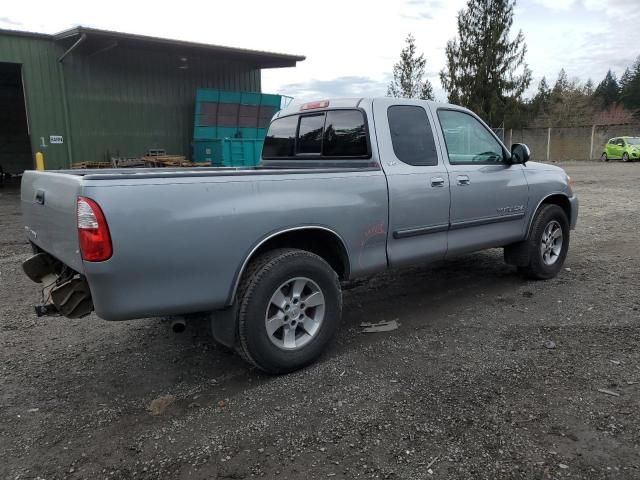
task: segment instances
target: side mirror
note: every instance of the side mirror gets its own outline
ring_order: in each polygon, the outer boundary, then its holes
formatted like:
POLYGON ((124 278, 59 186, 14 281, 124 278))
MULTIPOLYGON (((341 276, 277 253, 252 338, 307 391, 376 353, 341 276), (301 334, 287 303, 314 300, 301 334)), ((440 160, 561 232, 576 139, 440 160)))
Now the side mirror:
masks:
POLYGON ((530 158, 530 150, 528 146, 524 144, 517 143, 512 145, 511 150, 511 164, 525 164, 530 158))

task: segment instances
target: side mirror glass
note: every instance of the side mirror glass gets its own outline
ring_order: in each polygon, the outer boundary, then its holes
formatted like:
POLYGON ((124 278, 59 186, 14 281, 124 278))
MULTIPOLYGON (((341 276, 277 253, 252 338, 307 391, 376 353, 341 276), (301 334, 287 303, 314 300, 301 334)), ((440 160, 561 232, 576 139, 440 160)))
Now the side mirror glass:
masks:
POLYGON ((525 164, 530 158, 530 150, 528 146, 524 144, 517 143, 512 145, 511 150, 511 164, 525 164))

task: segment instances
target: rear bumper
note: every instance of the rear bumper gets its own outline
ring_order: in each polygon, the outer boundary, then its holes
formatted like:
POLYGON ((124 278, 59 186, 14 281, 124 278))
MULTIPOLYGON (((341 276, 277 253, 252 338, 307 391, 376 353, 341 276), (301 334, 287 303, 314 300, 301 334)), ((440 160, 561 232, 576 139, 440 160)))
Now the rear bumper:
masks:
POLYGON ((578 198, 575 194, 571 197, 569 197, 569 200, 571 208, 571 212, 570 225, 570 229, 575 229, 577 223, 579 208, 579 202, 578 198))

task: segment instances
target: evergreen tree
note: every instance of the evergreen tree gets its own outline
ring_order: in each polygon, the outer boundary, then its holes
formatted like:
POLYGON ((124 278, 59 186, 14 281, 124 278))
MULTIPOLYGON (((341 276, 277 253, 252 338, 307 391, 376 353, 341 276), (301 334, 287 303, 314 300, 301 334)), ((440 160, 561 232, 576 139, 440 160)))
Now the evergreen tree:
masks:
POLYGON ((423 80, 426 63, 423 53, 418 55, 413 35, 409 34, 405 40, 406 46, 402 49, 399 62, 394 65, 393 70, 393 81, 388 85, 387 96, 393 97, 416 98, 432 100, 434 99, 432 86, 428 79, 423 80))
POLYGON ((640 56, 639 56, 631 69, 627 68, 620 81, 620 100, 627 109, 634 111, 640 111, 640 56))
POLYGON ((608 108, 613 104, 619 101, 620 89, 618 82, 614 74, 609 70, 604 78, 596 88, 594 94, 594 98, 598 100, 604 108, 608 108))
POLYGON ((632 74, 631 70, 628 66, 624 72, 620 79, 619 83, 620 91, 620 95, 622 98, 622 93, 628 85, 632 80, 632 74))
POLYGON ((551 96, 555 103, 562 100, 564 95, 569 90, 570 84, 566 72, 563 67, 559 73, 551 94, 551 96))
POLYGON ((551 97, 551 90, 549 87, 545 77, 543 77, 539 83, 537 92, 532 101, 533 109, 535 114, 548 114, 549 110, 550 103, 551 97))
POLYGON ((583 88, 583 91, 584 95, 589 96, 589 97, 593 95, 594 91, 594 84, 590 77, 585 84, 583 88))
POLYGON ((549 89, 545 79, 541 84, 536 95, 532 100, 534 115, 532 125, 545 127, 556 126, 562 127, 575 126, 582 126, 588 124, 594 113, 592 97, 588 92, 594 89, 591 81, 582 86, 576 78, 570 80, 565 70, 561 69, 552 89, 549 89))
POLYGON ((531 82, 531 72, 525 62, 526 46, 521 30, 512 41, 509 36, 513 21, 514 0, 468 0, 466 9, 460 11, 457 17, 458 37, 449 41, 446 47, 446 65, 440 74, 441 81, 451 103, 461 104, 475 111, 490 124, 500 124, 503 120, 507 104, 517 103, 531 82))

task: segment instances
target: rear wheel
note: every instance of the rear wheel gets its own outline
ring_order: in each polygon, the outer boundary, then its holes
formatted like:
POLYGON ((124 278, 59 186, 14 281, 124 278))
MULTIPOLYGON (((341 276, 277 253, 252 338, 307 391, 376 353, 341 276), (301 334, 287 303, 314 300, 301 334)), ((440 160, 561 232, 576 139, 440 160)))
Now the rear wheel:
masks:
POLYGON ((338 275, 321 257, 306 251, 294 249, 279 249, 268 253, 253 261, 245 275, 238 294, 239 309, 238 318, 238 343, 236 349, 243 358, 265 372, 272 374, 287 373, 303 367, 317 359, 337 332, 340 321, 342 305, 342 296, 338 275))
POLYGON ((625 152, 622 157, 622 159, 624 162, 628 162, 630 161, 630 157, 629 157, 628 153, 625 152))
POLYGON ((568 251, 570 232, 568 219, 563 209, 557 205, 545 204, 539 209, 534 219, 529 239, 527 240, 529 263, 518 269, 527 277, 533 279, 549 279, 555 277, 562 268, 568 251))
POLYGON ((606 153, 602 153, 601 157, 601 161, 608 162, 609 160, 609 159, 606 153))

